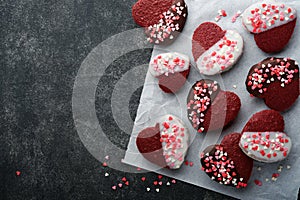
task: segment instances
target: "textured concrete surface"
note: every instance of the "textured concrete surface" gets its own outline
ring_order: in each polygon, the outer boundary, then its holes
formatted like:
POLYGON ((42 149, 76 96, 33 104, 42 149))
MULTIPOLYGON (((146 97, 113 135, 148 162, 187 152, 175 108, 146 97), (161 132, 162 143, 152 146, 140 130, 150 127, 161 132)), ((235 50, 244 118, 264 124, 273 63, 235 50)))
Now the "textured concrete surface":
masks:
MULTIPOLYGON (((81 63, 91 50, 102 41, 117 33, 137 27, 131 17, 131 8, 135 0, 113 0, 109 1, 81 0, 0 0, 1 30, 0 105, 0 199, 169 199, 232 199, 188 184, 180 182, 170 188, 162 189, 160 193, 153 192, 147 193, 139 185, 141 174, 129 174, 103 167, 101 163, 89 154, 78 137, 73 121, 71 99, 74 80, 81 63), (132 185, 121 190, 113 191, 110 186, 118 179, 125 175, 132 185), (16 176, 16 170, 21 171, 21 176, 16 176), (110 177, 104 177, 104 172, 110 173, 110 177)), ((119 147, 125 149, 129 139, 128 135, 118 136, 120 131, 111 116, 110 104, 111 90, 118 79, 128 70, 135 65, 143 64, 151 57, 151 49, 140 50, 121 57, 108 68, 105 75, 98 85, 96 108, 100 124, 110 140, 119 147)), ((141 88, 132 95, 129 107, 133 120, 139 103, 141 88)), ((143 175, 150 179, 157 175, 148 173, 143 175)))

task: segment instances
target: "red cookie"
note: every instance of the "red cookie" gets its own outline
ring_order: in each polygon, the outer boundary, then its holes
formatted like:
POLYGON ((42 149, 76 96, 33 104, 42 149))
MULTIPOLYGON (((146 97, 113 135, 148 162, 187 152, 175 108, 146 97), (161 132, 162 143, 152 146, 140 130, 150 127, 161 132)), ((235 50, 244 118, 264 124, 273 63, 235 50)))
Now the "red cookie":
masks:
POLYGON ((233 133, 224 137, 220 145, 213 145, 206 148, 200 155, 201 159, 202 169, 211 179, 221 184, 238 188, 242 188, 246 187, 252 171, 253 165, 253 160, 245 155, 239 147, 239 143, 241 134, 237 133, 233 133))
POLYGON ((256 160, 263 162, 276 162, 285 159, 289 153, 292 145, 291 140, 284 132, 284 120, 280 113, 276 111, 272 110, 263 110, 253 115, 242 130, 242 136, 239 144, 241 149, 250 157, 256 160))
POLYGON ((268 58, 253 66, 250 70, 247 77, 246 84, 247 89, 250 94, 256 97, 264 99, 266 105, 272 109, 279 111, 283 111, 291 107, 297 99, 299 95, 299 70, 298 63, 294 60, 287 58, 268 58))
POLYGON ((192 43, 192 51, 197 67, 202 74, 209 75, 214 75, 231 69, 238 60, 242 54, 243 46, 243 40, 240 34, 235 31, 231 30, 224 30, 216 24, 211 22, 203 23, 194 31, 192 43))
POLYGON ((257 45, 261 50, 268 53, 281 51, 285 47, 289 41, 293 33, 296 24, 297 16, 296 10, 282 3, 276 2, 269 3, 263 2, 259 2, 261 3, 256 3, 247 8, 243 14, 243 23, 247 30, 254 34, 254 38, 257 45))
POLYGON ((188 130, 180 119, 172 115, 166 115, 157 120, 159 121, 155 127, 149 127, 141 131, 138 135, 136 139, 136 144, 139 151, 146 159, 155 164, 161 167, 165 167, 171 169, 177 169, 181 166, 185 159, 189 145, 189 134, 188 130))
POLYGON ((235 93, 227 91, 222 91, 216 81, 205 79, 207 80, 203 80, 197 81, 192 87, 187 98, 187 110, 188 118, 192 125, 199 133, 204 132, 221 129, 227 125, 235 119, 239 111, 241 106, 241 102, 239 98, 235 93))
POLYGON ((272 110, 264 110, 259 112, 258 112, 253 115, 244 127, 242 131, 242 133, 245 132, 263 132, 267 131, 278 132, 284 132, 284 120, 282 116, 279 112, 272 110))
POLYGON ((188 56, 179 53, 173 52, 171 53, 166 53, 160 54, 156 56, 150 61, 149 70, 151 74, 159 80, 159 86, 164 92, 169 93, 175 93, 181 89, 181 88, 185 83, 190 71, 190 61, 188 56))
POLYGON ((132 7, 132 15, 136 23, 143 27, 145 27, 145 31, 148 38, 147 38, 150 43, 159 44, 171 44, 183 29, 187 18, 187 7, 184 0, 140 0, 132 7))

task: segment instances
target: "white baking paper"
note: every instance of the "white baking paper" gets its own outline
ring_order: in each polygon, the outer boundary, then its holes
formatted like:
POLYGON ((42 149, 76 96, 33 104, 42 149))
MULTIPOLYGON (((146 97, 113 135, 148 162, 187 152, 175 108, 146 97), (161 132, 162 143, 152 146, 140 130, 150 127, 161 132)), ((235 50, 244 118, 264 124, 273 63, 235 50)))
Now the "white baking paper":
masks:
MULTIPOLYGON (((241 22, 241 18, 238 18, 236 22, 232 24, 231 19, 238 10, 242 11, 250 5, 259 1, 255 0, 208 0, 186 0, 188 7, 188 18, 184 29, 182 33, 171 46, 155 46, 152 57, 160 53, 165 52, 174 51, 188 55, 193 61, 191 40, 194 30, 202 23, 208 21, 213 21, 218 14, 218 10, 224 9, 227 13, 227 17, 223 17, 217 24, 224 29, 236 30, 241 34, 244 39, 244 53, 239 62, 230 71, 225 73, 221 76, 205 77, 199 74, 196 68, 192 66, 190 74, 186 83, 180 91, 175 95, 165 94, 159 89, 156 79, 147 73, 138 111, 128 148, 123 162, 187 182, 210 190, 241 199, 297 199, 300 182, 300 132, 300 100, 297 101, 291 109, 283 113, 285 121, 285 131, 291 138, 293 142, 292 150, 288 158, 280 163, 268 164, 255 162, 251 178, 248 183, 248 187, 244 189, 238 189, 221 185, 213 181, 201 170, 199 154, 207 145, 215 143, 227 134, 234 132, 240 132, 250 117, 255 113, 264 109, 268 109, 262 99, 250 98, 244 83, 250 67, 260 61, 269 56, 285 57, 290 57, 296 60, 300 61, 300 28, 298 22, 293 36, 285 50, 277 54, 267 54, 261 51, 256 45, 253 36, 245 30, 241 22), (225 129, 222 133, 218 132, 203 134, 196 133, 190 124, 186 116, 186 97, 192 85, 198 80, 203 78, 210 78, 219 82, 223 90, 229 90, 234 92, 239 95, 242 105, 239 115, 231 126, 225 129), (155 119, 166 114, 174 114, 183 120, 189 129, 192 136, 190 148, 186 160, 194 162, 194 167, 184 165, 178 170, 159 169, 144 158, 138 151, 135 143, 137 134, 146 127, 155 125, 155 119), (276 182, 271 180, 273 173, 281 173, 276 182), (255 179, 260 180, 263 185, 258 187, 254 182, 255 179), (284 167, 280 172, 276 171, 280 165, 284 167), (262 170, 256 170, 259 166, 262 170), (292 167, 287 170, 287 166, 292 167)), ((295 8, 300 12, 300 1, 281 1, 295 8)))

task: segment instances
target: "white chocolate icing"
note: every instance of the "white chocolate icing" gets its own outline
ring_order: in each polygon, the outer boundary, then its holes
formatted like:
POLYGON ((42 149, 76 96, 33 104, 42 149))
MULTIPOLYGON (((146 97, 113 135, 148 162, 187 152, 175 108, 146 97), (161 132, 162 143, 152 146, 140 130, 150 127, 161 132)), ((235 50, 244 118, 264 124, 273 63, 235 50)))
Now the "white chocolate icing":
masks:
POLYGON ((165 115, 159 119, 160 125, 160 133, 163 152, 163 156, 164 156, 166 162, 170 169, 176 169, 180 168, 180 167, 184 161, 189 145, 189 134, 188 130, 180 119, 172 115, 165 115))
POLYGON ((157 55, 154 59, 152 59, 149 65, 149 69, 151 74, 155 77, 157 77, 164 74, 164 75, 168 76, 169 73, 181 72, 189 69, 190 60, 188 56, 178 53, 174 52, 172 53, 165 53, 157 55))
POLYGON ((262 162, 270 163, 279 161, 285 159, 291 150, 292 144, 291 140, 285 133, 279 132, 244 132, 240 140, 239 146, 240 146, 244 153, 253 159, 262 162))
POLYGON ((231 30, 227 30, 226 33, 223 38, 202 54, 198 59, 196 63, 198 68, 202 74, 209 75, 214 75, 228 70, 232 68, 233 66, 237 61, 241 55, 243 50, 243 40, 241 36, 238 32, 231 30))
POLYGON ((252 5, 245 10, 243 14, 243 23, 247 30, 253 33, 258 33, 263 32, 282 25, 287 23, 296 19, 297 15, 296 10, 293 8, 282 3, 278 2, 266 3, 268 2, 261 2, 252 5))

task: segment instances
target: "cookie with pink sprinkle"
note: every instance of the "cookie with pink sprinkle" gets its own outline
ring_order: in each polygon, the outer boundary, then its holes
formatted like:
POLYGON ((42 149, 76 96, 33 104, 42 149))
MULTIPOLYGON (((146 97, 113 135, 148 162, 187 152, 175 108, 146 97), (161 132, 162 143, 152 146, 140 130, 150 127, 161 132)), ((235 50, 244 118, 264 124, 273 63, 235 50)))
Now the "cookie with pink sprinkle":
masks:
POLYGON ((168 44, 172 43, 183 29, 184 28, 188 13, 187 6, 184 0, 140 0, 132 7, 132 14, 133 18, 137 24, 145 28, 145 32, 147 36, 147 40, 151 43, 158 44, 168 44))
POLYGON ((215 81, 207 79, 203 79, 196 82, 192 87, 188 95, 187 100, 187 112, 188 118, 193 128, 197 130, 197 132, 201 133, 215 130, 219 130, 229 125, 237 116, 239 112, 241 106, 241 102, 239 97, 234 93, 229 91, 225 91, 221 90, 219 84, 215 81))
POLYGON ((297 17, 297 13, 295 9, 283 3, 277 2, 267 3, 269 2, 260 2, 252 5, 245 10, 243 14, 243 23, 245 27, 250 33, 254 34, 254 38, 257 45, 261 50, 268 53, 277 52, 281 51, 288 43, 293 34, 296 23, 297 17))
POLYGON ((167 93, 175 93, 179 91, 185 83, 190 71, 190 60, 188 56, 183 54, 174 52, 169 52, 171 53, 163 53, 156 56, 150 61, 149 70, 150 74, 152 75, 158 79, 158 84, 161 89, 162 90, 167 93))
POLYGON ((286 158, 290 152, 292 147, 292 143, 291 139, 284 131, 284 119, 282 115, 278 112, 273 110, 264 110, 254 114, 249 120, 245 126, 242 131, 242 135, 240 140, 239 145, 242 150, 246 155, 255 160, 262 162, 271 163, 280 161, 286 158))
POLYGON ((245 83, 248 91, 251 95, 260 98, 264 99, 266 105, 270 108, 279 111, 284 111, 290 108, 294 103, 297 99, 299 95, 299 68, 298 63, 294 60, 290 58, 282 58, 270 57, 256 64, 251 68, 249 72, 245 83))
POLYGON ((243 49, 243 40, 241 35, 237 32, 233 30, 224 30, 216 24, 211 22, 204 22, 194 31, 192 45, 192 50, 193 54, 197 67, 202 74, 209 75, 213 75, 221 73, 227 71, 233 67, 242 55, 243 49))
POLYGON ((180 119, 173 115, 168 114, 158 119, 156 125, 153 127, 148 127, 142 130, 138 135, 136 139, 136 144, 139 151, 146 159, 155 164, 163 168, 176 169, 180 168, 184 161, 188 150, 190 137, 189 132, 184 123, 180 119))

